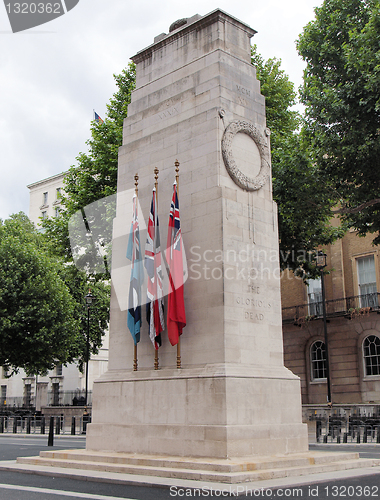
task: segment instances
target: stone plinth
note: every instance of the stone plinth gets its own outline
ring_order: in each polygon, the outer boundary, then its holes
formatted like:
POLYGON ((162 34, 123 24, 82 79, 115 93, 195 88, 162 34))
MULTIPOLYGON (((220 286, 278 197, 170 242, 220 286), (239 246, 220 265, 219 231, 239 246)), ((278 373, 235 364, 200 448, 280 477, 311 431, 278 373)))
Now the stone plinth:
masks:
POLYGON ((272 198, 269 132, 266 128, 264 100, 250 60, 250 39, 255 30, 219 10, 203 17, 196 16, 167 36, 158 37, 155 43, 135 56, 137 83, 124 125, 123 143, 119 155, 117 216, 114 231, 109 362, 109 371, 94 384, 92 424, 88 426, 87 449, 183 456, 225 458, 307 452, 307 427, 302 423, 299 379, 283 366, 283 356, 278 244, 277 208, 272 198), (133 372, 133 341, 127 329, 127 298, 129 283, 123 276, 125 263, 120 256, 125 254, 131 217, 129 199, 134 187, 134 173, 139 174, 139 200, 146 221, 149 214, 155 167, 159 169, 158 201, 162 243, 166 241, 167 227, 176 158, 180 163, 179 191, 181 223, 188 264, 188 279, 184 287, 187 325, 181 338, 182 369, 176 369, 176 349, 169 344, 165 332, 159 354, 160 370, 153 370, 154 351, 145 322, 138 348, 139 371, 133 372))

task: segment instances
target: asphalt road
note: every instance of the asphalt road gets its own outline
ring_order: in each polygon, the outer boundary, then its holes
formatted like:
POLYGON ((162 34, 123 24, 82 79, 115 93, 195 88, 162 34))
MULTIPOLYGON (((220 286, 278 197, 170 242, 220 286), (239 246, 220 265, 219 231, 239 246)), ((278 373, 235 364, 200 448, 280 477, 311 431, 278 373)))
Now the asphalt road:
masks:
MULTIPOLYGON (((169 489, 153 487, 128 486, 62 478, 4 471, 0 471, 0 500, 60 500, 77 499, 100 500, 130 499, 137 500, 164 500, 176 498, 217 498, 236 497, 236 491, 230 492, 228 485, 221 485, 219 490, 213 490, 200 486, 198 491, 176 488, 169 489)), ((245 486, 241 486, 239 498, 262 498, 315 499, 380 499, 380 475, 353 477, 342 480, 315 482, 300 486, 269 489, 244 490, 245 486)), ((0 440, 0 460, 13 460, 20 456, 29 456, 38 455, 39 451, 52 448, 47 446, 47 436, 23 436, 1 435, 0 440)), ((61 435, 55 438, 54 449, 85 448, 85 442, 82 437, 65 437, 61 435)), ((380 458, 380 446, 363 445, 355 446, 344 446, 345 451, 359 451, 360 456, 368 458, 380 458)), ((327 445, 322 449, 328 449, 332 451, 343 450, 342 446, 327 445)), ((319 445, 311 445, 310 449, 320 449, 319 445)))

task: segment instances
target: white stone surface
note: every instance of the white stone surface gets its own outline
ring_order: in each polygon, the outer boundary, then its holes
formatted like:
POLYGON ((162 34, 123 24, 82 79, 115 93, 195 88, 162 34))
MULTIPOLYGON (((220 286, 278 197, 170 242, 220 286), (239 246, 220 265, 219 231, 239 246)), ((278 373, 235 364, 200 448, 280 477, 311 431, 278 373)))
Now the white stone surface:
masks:
MULTIPOLYGON (((139 371, 133 372, 133 343, 127 327, 127 314, 122 305, 126 303, 126 296, 117 297, 124 278, 114 266, 111 311, 109 371, 94 385, 93 422, 88 428, 87 449, 224 458, 253 455, 302 452, 307 450, 307 427, 301 423, 300 380, 284 367, 283 358, 278 247, 277 209, 273 200, 270 180, 259 191, 245 192, 235 184, 225 168, 221 153, 221 142, 224 130, 233 119, 249 120, 264 133, 266 125, 264 103, 250 58, 250 38, 254 32, 249 27, 218 10, 174 32, 133 57, 137 65, 137 84, 124 126, 124 141, 119 154, 118 193, 132 192, 134 185, 134 174, 139 174, 140 217, 148 218, 154 181, 154 167, 159 168, 158 195, 161 242, 165 242, 176 158, 180 163, 179 191, 181 222, 189 269, 189 277, 185 285, 187 325, 181 338, 182 369, 176 369, 176 349, 169 344, 165 332, 159 354, 160 370, 153 370, 154 352, 145 321, 138 347, 139 371)), ((118 251, 122 256, 124 244, 119 229, 130 225, 124 194, 119 197, 114 242, 121 246, 118 251)), ((247 160, 244 169, 254 171, 257 160, 247 160)))

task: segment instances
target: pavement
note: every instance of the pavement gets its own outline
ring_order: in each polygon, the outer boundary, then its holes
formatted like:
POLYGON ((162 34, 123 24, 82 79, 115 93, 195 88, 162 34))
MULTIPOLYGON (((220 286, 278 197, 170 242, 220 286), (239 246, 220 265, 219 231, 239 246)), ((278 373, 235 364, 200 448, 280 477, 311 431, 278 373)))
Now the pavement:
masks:
MULTIPOLYGON (((200 488, 216 492, 222 492, 222 496, 228 492, 233 496, 237 494, 247 495, 247 491, 270 490, 282 488, 307 487, 321 483, 380 475, 380 466, 368 467, 338 471, 310 474, 297 477, 290 477, 235 484, 224 484, 213 482, 147 476, 91 470, 81 470, 58 467, 47 467, 38 465, 20 464, 15 460, 0 461, 0 471, 15 472, 45 476, 50 476, 105 483, 124 485, 147 486, 170 489, 177 492, 181 489, 189 489, 200 488)), ((365 445, 357 445, 358 450, 373 448, 378 449, 380 458, 380 445, 369 444, 365 445)), ((34 435, 19 435, 8 435, 14 438, 27 440, 40 436, 34 435)), ((71 436, 63 435, 55 436, 56 441, 67 440, 71 436)), ((313 445, 313 449, 328 449, 330 445, 313 445)), ((75 436, 72 440, 85 440, 85 436, 75 436)), ((346 444, 342 444, 338 447, 345 451, 346 444)), ((40 438, 46 440, 46 435, 40 438)))

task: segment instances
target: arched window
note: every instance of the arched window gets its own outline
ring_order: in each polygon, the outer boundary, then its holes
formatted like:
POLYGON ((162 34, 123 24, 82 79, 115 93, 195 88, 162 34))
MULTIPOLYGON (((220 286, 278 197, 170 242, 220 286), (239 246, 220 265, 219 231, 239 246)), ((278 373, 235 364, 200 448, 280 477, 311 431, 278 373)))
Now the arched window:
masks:
POLYGON ((324 342, 320 341, 315 341, 311 346, 311 379, 314 380, 326 379, 326 351, 324 342))
POLYGON ((365 370, 365 375, 368 376, 376 375, 380 375, 380 338, 374 335, 369 335, 364 339, 363 346, 363 351, 365 370))

